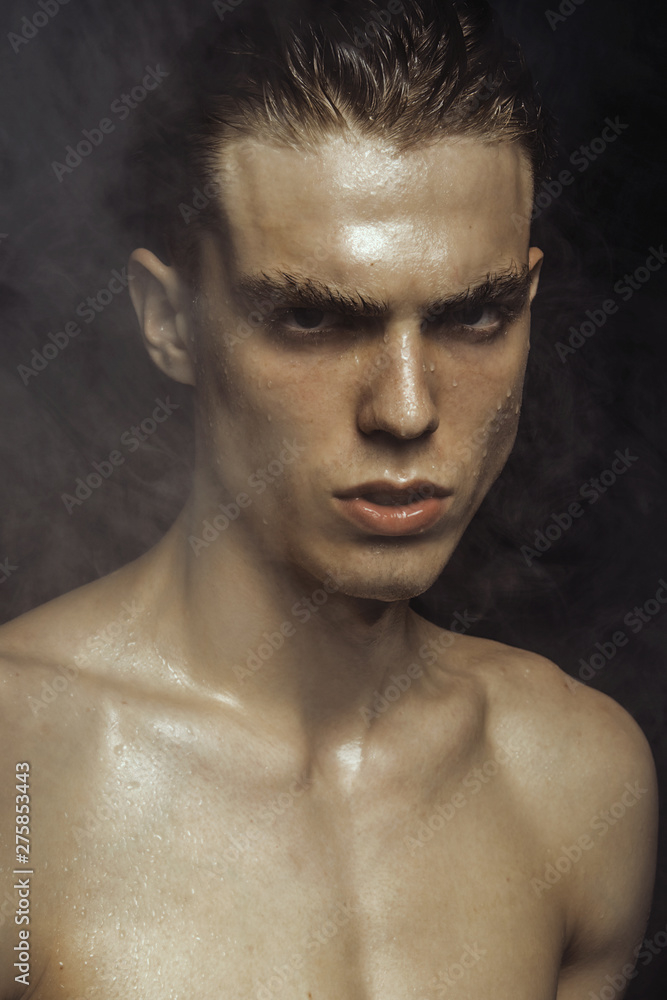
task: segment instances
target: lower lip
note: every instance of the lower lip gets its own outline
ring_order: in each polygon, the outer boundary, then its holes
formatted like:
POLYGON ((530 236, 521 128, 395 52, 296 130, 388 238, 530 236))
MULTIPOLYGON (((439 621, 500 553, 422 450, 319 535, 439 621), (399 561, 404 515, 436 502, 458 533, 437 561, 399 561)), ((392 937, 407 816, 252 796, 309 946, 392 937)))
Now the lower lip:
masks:
POLYGON ((347 519, 372 533, 388 536, 408 536, 422 533, 435 525, 445 512, 449 498, 431 498, 403 506, 389 506, 379 505, 362 498, 338 499, 338 501, 347 519))

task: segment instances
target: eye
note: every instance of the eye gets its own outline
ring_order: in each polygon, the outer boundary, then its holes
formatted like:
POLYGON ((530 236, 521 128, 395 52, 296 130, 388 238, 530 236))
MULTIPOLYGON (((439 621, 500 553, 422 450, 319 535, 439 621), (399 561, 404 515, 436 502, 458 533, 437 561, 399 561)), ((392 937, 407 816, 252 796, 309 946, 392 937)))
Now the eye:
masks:
POLYGON ((310 330, 321 329, 325 320, 332 317, 332 313, 326 313, 321 309, 288 309, 283 315, 282 321, 287 327, 290 323, 285 323, 285 319, 291 318, 295 327, 300 330, 310 330))
POLYGON ((481 305, 474 306, 462 307, 455 312, 456 318, 464 325, 474 326, 477 325, 484 325, 482 321, 489 312, 488 308, 481 305))
POLYGON ((480 305, 463 306, 453 311, 451 318, 457 326, 469 328, 481 333, 493 334, 503 328, 507 319, 507 311, 498 306, 480 304, 480 305))
POLYGON ((425 331, 438 328, 438 332, 450 337, 464 339, 471 343, 482 343, 496 339, 505 333, 509 324, 518 317, 521 310, 506 304, 489 302, 464 304, 445 310, 442 314, 427 316, 421 328, 425 331))
POLYGON ((282 339, 297 342, 301 341, 305 344, 314 344, 350 330, 353 324, 349 318, 340 313, 308 306, 278 309, 268 321, 267 326, 274 335, 282 339))

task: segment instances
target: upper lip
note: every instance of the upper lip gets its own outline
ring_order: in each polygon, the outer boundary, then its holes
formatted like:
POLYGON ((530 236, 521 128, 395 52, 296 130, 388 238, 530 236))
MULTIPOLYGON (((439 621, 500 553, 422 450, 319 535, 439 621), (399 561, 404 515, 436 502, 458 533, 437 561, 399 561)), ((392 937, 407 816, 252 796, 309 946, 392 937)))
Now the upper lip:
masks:
POLYGON ((378 480, 359 485, 335 494, 338 499, 352 499, 366 497, 371 494, 383 494, 394 500, 403 500, 414 502, 419 499, 442 498, 450 496, 452 491, 428 480, 416 480, 406 483, 396 483, 384 480, 378 480))

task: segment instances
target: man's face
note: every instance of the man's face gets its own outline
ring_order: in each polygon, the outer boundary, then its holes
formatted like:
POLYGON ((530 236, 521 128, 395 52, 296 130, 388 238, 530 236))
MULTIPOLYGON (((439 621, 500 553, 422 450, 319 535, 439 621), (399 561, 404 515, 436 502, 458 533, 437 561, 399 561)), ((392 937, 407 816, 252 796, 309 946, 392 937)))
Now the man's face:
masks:
POLYGON ((332 138, 310 152, 254 143, 228 147, 220 157, 221 197, 230 232, 224 253, 214 239, 204 244, 201 291, 195 333, 200 467, 214 503, 229 503, 245 493, 252 501, 230 527, 260 558, 320 582, 332 571, 348 595, 385 600, 407 599, 425 591, 438 576, 510 452, 515 438, 529 344, 530 302, 536 290, 541 256, 511 218, 530 216, 533 180, 524 156, 514 144, 452 138, 400 154, 373 141, 332 138))

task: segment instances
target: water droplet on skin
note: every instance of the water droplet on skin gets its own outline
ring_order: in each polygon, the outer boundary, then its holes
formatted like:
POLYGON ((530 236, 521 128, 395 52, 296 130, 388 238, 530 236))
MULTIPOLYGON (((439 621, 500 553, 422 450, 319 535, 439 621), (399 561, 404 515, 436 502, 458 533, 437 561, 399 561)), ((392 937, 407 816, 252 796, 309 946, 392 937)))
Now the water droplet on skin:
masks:
POLYGON ((483 453, 483 458, 486 458, 488 455, 488 449, 485 449, 483 453))
POLYGON ((431 361, 430 367, 430 371, 433 372, 435 371, 435 364, 432 362, 431 361))
POLYGON ((515 408, 515 414, 518 415, 520 411, 520 407, 518 404, 515 408))
POLYGON ((508 389, 506 395, 508 399, 511 398, 512 394, 512 390, 510 389, 508 389))
POLYGON ((271 380, 270 379, 268 382, 267 380, 267 388, 271 389, 273 384, 271 380))
POLYGON ((497 405, 497 411, 499 412, 502 408, 502 404, 500 401, 497 405))
POLYGON ((269 413, 267 416, 267 420, 269 423, 272 422, 272 417, 269 413))
POLYGON ((458 381, 456 380, 455 379, 452 383, 452 387, 456 388, 458 385, 458 381))

